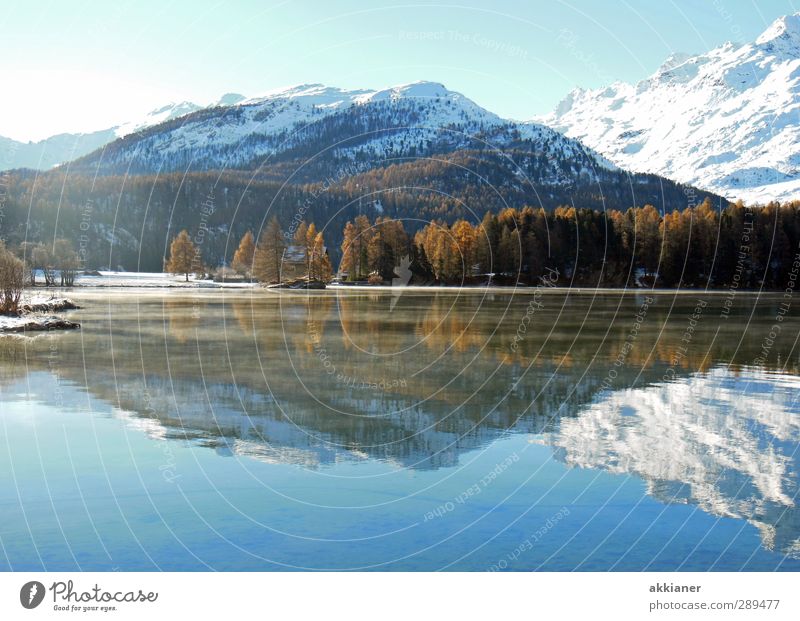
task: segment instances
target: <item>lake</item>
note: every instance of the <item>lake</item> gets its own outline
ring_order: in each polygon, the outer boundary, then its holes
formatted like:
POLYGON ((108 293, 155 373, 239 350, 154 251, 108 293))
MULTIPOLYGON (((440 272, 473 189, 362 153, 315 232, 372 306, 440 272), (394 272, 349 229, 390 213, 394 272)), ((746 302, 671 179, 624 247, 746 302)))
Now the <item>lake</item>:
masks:
POLYGON ((380 291, 334 290, 306 293, 235 290, 73 290, 68 295, 85 308, 66 315, 82 323, 81 331, 0 338, 0 567, 6 570, 697 570, 800 570, 800 512, 797 507, 800 464, 800 321, 792 302, 777 294, 582 292, 542 288, 522 291, 380 291))

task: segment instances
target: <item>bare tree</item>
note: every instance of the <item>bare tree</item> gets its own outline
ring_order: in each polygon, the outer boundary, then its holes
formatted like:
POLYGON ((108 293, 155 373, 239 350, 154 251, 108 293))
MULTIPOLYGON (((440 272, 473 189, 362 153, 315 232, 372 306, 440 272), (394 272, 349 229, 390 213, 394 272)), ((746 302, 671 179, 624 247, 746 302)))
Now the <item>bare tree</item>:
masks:
POLYGON ((5 245, 0 242, 0 312, 5 313, 16 313, 18 309, 24 285, 25 277, 25 270, 24 263, 12 253, 5 248, 5 245))
POLYGON ((71 242, 66 239, 57 239, 54 244, 54 248, 53 252, 55 265, 59 269, 61 286, 73 286, 75 278, 79 265, 79 259, 71 242))

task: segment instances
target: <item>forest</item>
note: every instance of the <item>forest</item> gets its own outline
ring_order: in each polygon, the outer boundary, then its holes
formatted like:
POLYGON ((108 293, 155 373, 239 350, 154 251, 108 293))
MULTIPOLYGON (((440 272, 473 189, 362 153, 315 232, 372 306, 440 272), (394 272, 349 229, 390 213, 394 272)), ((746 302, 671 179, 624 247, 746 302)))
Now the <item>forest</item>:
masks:
MULTIPOLYGON (((487 212, 478 223, 460 219, 451 224, 435 220, 410 235, 402 220, 381 216, 372 221, 363 215, 345 223, 340 251, 339 277, 350 282, 391 283, 405 265, 412 274, 411 284, 512 284, 535 285, 546 275, 549 281, 557 273, 559 285, 692 288, 793 289, 800 267, 800 202, 754 208, 738 202, 718 212, 708 199, 699 205, 662 215, 652 206, 602 212, 595 210, 558 207, 552 213, 540 208, 506 209, 497 214, 487 212)), ((289 275, 327 281, 335 276, 322 231, 302 220, 291 235, 273 217, 255 245, 253 234, 247 231, 231 261, 236 270, 266 282, 278 282, 289 275)))
MULTIPOLYGON (((463 153, 450 154, 447 161, 417 160, 364 171, 345 167, 324 181, 301 185, 283 184, 251 172, 236 171, 95 178, 62 170, 44 174, 20 170, 9 176, 0 227, 7 248, 41 271, 50 285, 56 263, 64 263, 69 281, 73 272, 86 269, 163 270, 170 257, 170 244, 182 229, 197 243, 193 268, 199 265, 207 272, 231 265, 242 237, 249 234, 262 252, 251 257, 272 256, 270 269, 261 269, 263 280, 279 279, 280 257, 264 240, 281 238, 293 255, 305 247, 326 260, 318 274, 337 274, 351 281, 391 281, 405 258, 416 282, 442 284, 474 283, 535 284, 543 273, 557 270, 562 284, 596 286, 727 287, 752 288, 785 288, 793 277, 800 240, 799 201, 753 206, 735 203, 689 187, 639 177, 627 196, 620 181, 591 190, 591 185, 528 187, 525 181, 513 182, 502 161, 463 153), (294 238, 300 223, 314 231, 314 238, 297 242, 294 238)), ((294 256, 292 274, 304 272, 294 256)), ((527 165, 537 167, 534 156, 527 165)), ((258 278, 251 266, 249 277, 258 278)))
POLYGON ((551 212, 562 205, 604 212, 651 204, 662 214, 709 198, 718 211, 728 204, 723 198, 652 175, 630 175, 622 171, 594 171, 570 160, 554 161, 535 151, 510 149, 500 153, 463 150, 428 158, 384 161, 316 160, 287 160, 254 170, 190 171, 183 173, 92 175, 71 166, 43 173, 21 170, 7 176, 8 185, 0 233, 10 246, 28 241, 47 243, 65 237, 85 250, 82 255, 88 268, 161 271, 172 237, 185 228, 193 237, 203 228, 203 257, 209 265, 219 265, 229 260, 238 242, 249 229, 257 238, 272 216, 288 227, 298 216, 324 230, 333 265, 338 265, 345 224, 360 215, 402 220, 409 235, 414 235, 429 222, 440 221, 452 225, 461 218, 477 225, 488 211, 497 214, 510 207, 522 211, 526 206, 551 212))

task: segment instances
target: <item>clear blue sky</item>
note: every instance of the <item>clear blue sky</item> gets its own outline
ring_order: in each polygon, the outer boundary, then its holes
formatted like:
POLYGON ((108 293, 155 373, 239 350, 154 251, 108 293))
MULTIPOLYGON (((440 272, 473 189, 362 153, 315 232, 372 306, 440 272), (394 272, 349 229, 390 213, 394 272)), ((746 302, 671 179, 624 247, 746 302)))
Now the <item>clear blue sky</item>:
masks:
POLYGON ((166 102, 186 99, 206 104, 231 91, 252 95, 286 85, 313 82, 345 87, 382 87, 423 79, 439 81, 503 116, 524 119, 549 111, 573 86, 598 87, 615 80, 636 81, 649 75, 674 51, 703 52, 728 40, 751 41, 779 15, 800 11, 799 0, 630 0, 614 3, 597 0, 542 1, 536 0, 460 0, 452 4, 414 0, 405 3, 382 0, 281 1, 121 0, 58 1, 4 0, 0 8, 0 74, 3 84, 0 100, 0 134, 18 139, 36 139, 62 131, 85 131, 117 124, 166 102))

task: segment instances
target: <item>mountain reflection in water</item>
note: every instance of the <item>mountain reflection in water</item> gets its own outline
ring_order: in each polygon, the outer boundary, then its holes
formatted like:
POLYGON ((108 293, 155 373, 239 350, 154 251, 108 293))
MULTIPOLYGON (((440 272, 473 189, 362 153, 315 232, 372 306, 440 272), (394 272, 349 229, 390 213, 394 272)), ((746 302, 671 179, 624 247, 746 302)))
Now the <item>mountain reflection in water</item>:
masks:
POLYGON ((6 384, 26 376, 37 378, 37 399, 53 403, 59 383, 67 382, 114 406, 114 415, 153 438, 184 438, 222 453, 315 469, 343 461, 379 460, 414 470, 454 467, 465 453, 486 446, 503 434, 531 434, 566 465, 633 475, 646 482, 648 493, 665 503, 689 503, 710 514, 747 520, 759 528, 764 546, 800 558, 800 519, 796 511, 800 417, 796 318, 786 318, 782 335, 762 362, 762 348, 781 298, 740 296, 726 319, 719 319, 724 297, 707 295, 707 304, 686 345, 687 319, 697 304, 697 295, 655 295, 632 339, 632 329, 644 295, 547 292, 533 313, 530 294, 442 293, 353 293, 278 294, 261 291, 254 293, 150 293, 80 292, 75 295, 86 308, 73 315, 83 326, 80 333, 0 340, 0 381, 6 384))

